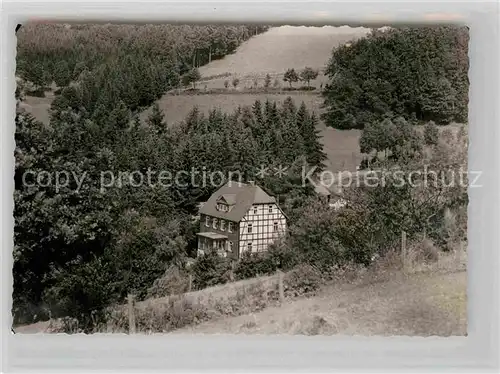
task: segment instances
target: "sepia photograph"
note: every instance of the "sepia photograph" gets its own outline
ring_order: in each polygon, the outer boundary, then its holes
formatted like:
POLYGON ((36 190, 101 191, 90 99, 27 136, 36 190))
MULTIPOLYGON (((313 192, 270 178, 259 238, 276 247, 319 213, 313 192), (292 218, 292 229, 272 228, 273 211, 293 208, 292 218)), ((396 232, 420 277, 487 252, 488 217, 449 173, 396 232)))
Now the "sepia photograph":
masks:
POLYGON ((196 24, 38 23, 21 24, 17 31, 16 84, 12 330, 15 334, 60 333, 306 335, 393 336, 467 336, 467 259, 468 189, 482 186, 481 171, 468 170, 469 28, 447 24, 373 27, 245 24, 196 24))

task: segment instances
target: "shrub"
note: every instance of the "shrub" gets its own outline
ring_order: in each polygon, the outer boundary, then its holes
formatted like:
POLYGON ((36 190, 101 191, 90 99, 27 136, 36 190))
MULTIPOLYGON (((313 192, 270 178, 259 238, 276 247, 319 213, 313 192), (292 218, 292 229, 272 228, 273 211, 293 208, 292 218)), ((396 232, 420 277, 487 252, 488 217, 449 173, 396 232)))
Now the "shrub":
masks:
POLYGON ((167 269, 164 276, 155 280, 152 287, 148 289, 148 297, 163 297, 165 296, 181 294, 189 291, 189 280, 188 276, 185 272, 180 270, 176 266, 172 266, 167 269))
POLYGON ((240 259, 237 263, 234 272, 237 279, 245 279, 252 278, 264 275, 270 275, 275 273, 278 269, 287 270, 291 269, 299 263, 299 257, 297 252, 289 249, 284 243, 272 243, 266 252, 256 253, 244 252, 240 259))
POLYGON ((298 89, 298 90, 303 91, 313 91, 317 88, 313 86, 300 86, 298 89))
POLYGON ((204 306, 199 303, 190 301, 185 296, 177 296, 175 297, 170 297, 166 303, 161 305, 155 304, 148 305, 144 310, 136 309, 136 324, 137 331, 156 332, 167 332, 204 321, 208 319, 208 313, 204 306))
POLYGON ((438 143, 439 135, 439 131, 434 121, 430 121, 425 125, 424 130, 424 138, 425 144, 430 145, 435 145, 438 143))
POLYGON ((295 297, 314 295, 322 283, 322 278, 318 270, 311 265, 301 264, 291 271, 285 274, 284 281, 284 289, 285 297, 295 297))
POLYGON ((319 269, 325 270, 332 266, 342 264, 351 259, 358 252, 346 251, 347 247, 340 242, 338 238, 343 239, 341 229, 343 228, 351 233, 354 236, 358 234, 349 231, 348 225, 352 224, 352 218, 348 222, 338 219, 338 214, 332 209, 325 204, 318 201, 303 207, 300 216, 295 224, 290 226, 290 237, 288 245, 296 252, 301 262, 309 264, 319 269))
POLYGON ((264 82, 264 88, 267 89, 270 87, 271 82, 271 78, 270 74, 266 74, 264 82))
POLYGON ((269 262, 272 263, 275 269, 280 269, 286 271, 292 269, 300 263, 300 258, 299 254, 295 251, 291 249, 283 242, 278 242, 270 245, 266 254, 269 262))
POLYGON ((229 82, 230 81, 226 80, 224 82, 224 87, 227 89, 229 86, 229 82))
POLYGON ((190 267, 190 270, 194 277, 193 284, 196 289, 200 289, 229 282, 231 279, 231 260, 221 257, 216 253, 209 252, 206 254, 198 257, 190 267))
POLYGON ((319 71, 317 70, 315 70, 309 67, 307 67, 300 73, 300 77, 302 80, 307 82, 307 86, 310 86, 310 81, 315 79, 318 77, 319 71))
POLYGON ((28 96, 41 97, 45 97, 45 88, 40 88, 35 90, 29 91, 27 93, 28 96))
POLYGON ((414 262, 419 263, 430 263, 437 262, 439 258, 439 252, 431 239, 427 238, 412 244, 408 249, 409 256, 414 262))
POLYGON ((384 254, 376 258, 371 264, 368 268, 366 272, 360 279, 364 284, 371 284, 386 281, 394 276, 394 272, 400 271, 403 267, 400 249, 392 248, 384 252, 384 254))
POLYGON ((256 277, 273 273, 277 269, 274 265, 269 259, 266 253, 253 253, 246 251, 242 255, 239 261, 238 261, 234 270, 234 273, 237 279, 246 279, 256 277))

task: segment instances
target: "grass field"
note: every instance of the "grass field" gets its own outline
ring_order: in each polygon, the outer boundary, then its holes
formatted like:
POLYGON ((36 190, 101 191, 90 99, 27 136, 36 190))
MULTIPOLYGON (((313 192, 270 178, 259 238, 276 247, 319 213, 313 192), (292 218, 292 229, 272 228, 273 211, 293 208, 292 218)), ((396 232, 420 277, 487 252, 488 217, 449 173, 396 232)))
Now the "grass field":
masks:
POLYGON ((323 69, 331 56, 332 48, 364 35, 370 30, 365 28, 335 27, 329 27, 282 26, 272 28, 266 32, 256 36, 241 45, 234 54, 213 62, 199 69, 202 76, 213 76, 228 73, 241 77, 249 75, 259 75, 283 73, 288 68, 302 69, 307 66, 317 69, 323 69))
POLYGON ((451 255, 443 255, 439 262, 425 269, 417 267, 407 274, 400 271, 391 271, 387 274, 382 274, 382 280, 377 281, 370 277, 353 282, 343 282, 333 285, 325 286, 317 296, 286 301, 282 306, 272 306, 260 312, 215 320, 181 329, 173 333, 232 334, 268 334, 331 335, 335 334, 358 335, 462 336, 467 334, 467 295, 466 251, 451 255))
MULTIPOLYGON (((244 106, 251 105, 258 99, 263 102, 267 99, 281 103, 290 95, 299 107, 302 101, 308 106, 307 107, 317 114, 321 114, 321 105, 323 101, 320 96, 312 94, 296 94, 221 94, 199 95, 165 95, 162 99, 158 101, 160 107, 164 112, 168 123, 173 124, 184 119, 191 109, 196 105, 204 113, 208 113, 211 109, 218 108, 225 112, 233 112, 239 105, 244 106)), ((354 130, 344 131, 325 127, 324 123, 320 123, 319 128, 320 129, 325 152, 327 156, 326 165, 327 170, 335 172, 342 170, 354 171, 361 160, 358 142, 360 134, 360 130, 354 130)), ((142 113, 141 118, 145 120, 151 109, 142 113)))
MULTIPOLYGON (((200 111, 206 114, 213 109, 218 108, 227 113, 231 113, 239 106, 251 106, 257 99, 264 103, 267 99, 281 103, 289 96, 292 96, 299 106, 303 100, 308 108, 316 113, 320 113, 320 107, 323 101, 318 95, 308 94, 295 94, 291 95, 283 94, 229 94, 184 95, 165 95, 158 101, 159 107, 164 111, 166 119, 169 124, 173 124, 185 119, 186 115, 191 111, 194 106, 198 107, 200 111)), ((141 114, 141 118, 145 119, 149 115, 151 108, 141 114)))
MULTIPOLYGON (((196 85, 201 89, 220 89, 224 87, 224 81, 231 81, 234 76, 240 79, 239 90, 252 87, 254 79, 258 78, 258 86, 262 88, 265 75, 270 73, 273 85, 275 78, 279 83, 279 87, 286 87, 287 83, 282 80, 284 71, 289 68, 301 69, 307 66, 320 70, 324 69, 330 57, 333 48, 365 35, 369 30, 364 28, 334 27, 303 27, 282 26, 272 28, 266 32, 256 36, 241 45, 234 54, 199 68, 202 77, 209 78, 196 85), (210 79, 209 77, 227 75, 231 76, 210 79)), ((217 107, 226 112, 231 112, 239 106, 252 105, 256 99, 263 101, 267 99, 282 102, 289 96, 293 97, 297 105, 304 101, 310 110, 320 115, 322 100, 318 93, 270 94, 229 94, 191 95, 175 96, 166 94, 158 101, 160 108, 164 110, 168 123, 174 123, 183 119, 195 104, 204 113, 217 107)), ((327 155, 326 168, 335 172, 341 170, 355 170, 361 159, 358 143, 360 132, 356 130, 343 131, 327 128, 320 122, 320 127, 324 149, 327 155)), ((311 82, 312 86, 318 87, 328 79, 321 73, 317 79, 311 82)), ((142 114, 144 119, 149 110, 142 114)), ((293 86, 299 86, 300 82, 293 86)))
MULTIPOLYGON (((337 27, 302 27, 282 26, 272 28, 268 31, 252 38, 240 46, 235 53, 200 68, 200 72, 203 77, 219 76, 225 74, 231 74, 240 78, 239 91, 252 86, 254 78, 258 76, 258 86, 262 87, 265 74, 271 74, 273 81, 277 78, 280 87, 287 87, 286 83, 282 81, 283 72, 288 68, 302 69, 306 65, 320 70, 324 68, 331 54, 332 48, 363 35, 369 30, 361 28, 337 27)), ((226 94, 188 95, 177 95, 166 94, 157 102, 165 113, 168 124, 173 124, 183 120, 192 108, 197 105, 204 114, 217 107, 226 112, 231 112, 239 106, 252 105, 256 99, 263 101, 267 99, 282 103, 290 94, 299 106, 303 100, 309 109, 319 114, 321 110, 322 98, 316 93, 300 93, 266 94, 240 93, 236 94, 227 92, 226 94)), ((344 170, 354 170, 361 160, 358 144, 359 130, 343 131, 327 128, 321 123, 320 128, 327 157, 326 168, 333 171, 344 170)), ((27 96, 22 106, 37 119, 45 124, 49 122, 49 111, 52 97, 41 98, 27 96)), ((199 89, 224 88, 224 80, 232 80, 232 76, 205 80, 197 84, 199 89)), ((327 81, 323 74, 310 84, 317 87, 327 81)), ((145 119, 150 111, 150 108, 141 114, 141 118, 145 119)), ((293 85, 298 86, 300 82, 293 85)))
POLYGON ((51 97, 40 97, 26 96, 24 101, 21 105, 21 108, 25 109, 26 111, 30 113, 39 121, 45 124, 49 124, 49 111, 53 98, 51 97))
POLYGON ((318 87, 329 80, 322 73, 330 57, 333 48, 363 36, 370 30, 365 28, 334 27, 328 26, 323 27, 287 26, 273 27, 265 33, 255 36, 240 46, 235 53, 199 68, 200 72, 203 77, 217 76, 228 73, 230 77, 211 79, 202 83, 200 87, 215 88, 222 88, 226 80, 231 81, 234 76, 240 78, 240 87, 252 87, 255 78, 259 87, 264 85, 264 78, 266 74, 270 74, 272 78, 272 84, 277 80, 281 88, 289 85, 283 81, 283 73, 289 68, 293 68, 299 71, 307 66, 320 71, 318 78, 310 82, 312 86, 318 87))

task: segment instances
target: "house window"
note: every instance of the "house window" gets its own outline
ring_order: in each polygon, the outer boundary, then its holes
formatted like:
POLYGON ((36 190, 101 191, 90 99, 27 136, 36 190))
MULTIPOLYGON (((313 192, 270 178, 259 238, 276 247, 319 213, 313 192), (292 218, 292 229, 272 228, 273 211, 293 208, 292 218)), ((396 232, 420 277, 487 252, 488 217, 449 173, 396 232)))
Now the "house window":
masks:
POLYGON ((247 248, 250 253, 252 250, 252 242, 248 242, 247 244, 247 248))
POLYGON ((211 217, 207 216, 205 218, 205 226, 208 227, 210 226, 210 218, 211 217))
POLYGON ((273 213, 273 205, 269 205, 268 209, 269 207, 269 213, 273 213))
POLYGON ((218 221, 217 218, 214 218, 213 221, 213 228, 216 229, 217 229, 217 225, 218 221))
POLYGON ((220 225, 220 229, 221 231, 225 231, 225 226, 226 222, 225 221, 221 219, 220 225))
POLYGON ((248 225, 248 233, 252 233, 252 230, 253 226, 250 222, 248 225))
POLYGON ((278 222, 274 222, 273 227, 274 225, 274 232, 277 232, 278 230, 278 222))
POLYGON ((258 207, 255 206, 253 209, 253 213, 256 214, 258 213, 258 207))
POLYGON ((227 212, 229 210, 227 205, 225 204, 217 204, 217 208, 220 212, 221 211, 227 212))
POLYGON ((229 252, 232 252, 233 250, 233 242, 231 241, 229 241, 229 249, 228 247, 229 252))
POLYGON ((228 230, 229 232, 233 232, 233 224, 232 222, 228 222, 228 230))

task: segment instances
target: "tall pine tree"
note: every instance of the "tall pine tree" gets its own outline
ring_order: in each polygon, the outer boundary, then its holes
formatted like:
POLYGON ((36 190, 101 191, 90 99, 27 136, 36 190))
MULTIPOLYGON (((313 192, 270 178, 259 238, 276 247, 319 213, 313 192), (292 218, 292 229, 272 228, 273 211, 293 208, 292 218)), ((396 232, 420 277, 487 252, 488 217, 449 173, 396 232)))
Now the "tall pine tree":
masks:
POLYGON ((146 121, 150 128, 158 134, 162 134, 166 131, 167 127, 167 124, 165 120, 165 116, 163 112, 159 107, 158 103, 155 103, 152 108, 152 112, 151 113, 148 117, 146 121))

